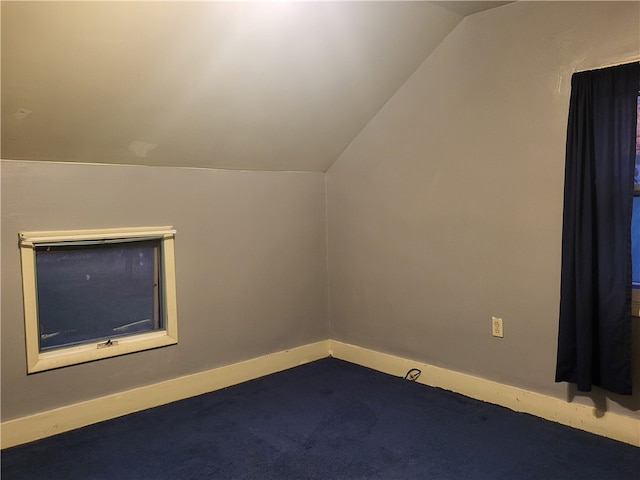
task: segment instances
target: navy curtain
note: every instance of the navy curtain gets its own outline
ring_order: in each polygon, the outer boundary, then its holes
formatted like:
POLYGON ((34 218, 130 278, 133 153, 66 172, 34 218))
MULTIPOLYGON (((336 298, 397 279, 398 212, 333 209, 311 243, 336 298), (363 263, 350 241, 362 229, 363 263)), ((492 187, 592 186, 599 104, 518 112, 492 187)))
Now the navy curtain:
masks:
POLYGON ((590 391, 593 385, 621 394, 631 394, 631 221, 634 184, 637 97, 640 86, 640 63, 635 63, 573 74, 568 123, 566 154, 562 249, 561 295, 556 380, 576 383, 579 391, 590 391))

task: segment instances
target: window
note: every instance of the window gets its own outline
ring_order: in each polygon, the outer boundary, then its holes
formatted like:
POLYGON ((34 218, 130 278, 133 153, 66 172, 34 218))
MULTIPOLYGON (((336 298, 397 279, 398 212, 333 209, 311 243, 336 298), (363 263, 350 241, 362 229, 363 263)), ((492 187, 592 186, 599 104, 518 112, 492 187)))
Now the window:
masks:
POLYGON ((175 230, 169 227, 51 232, 24 232, 20 234, 28 373, 32 373, 173 344, 177 343, 177 316, 175 286, 174 245, 175 230))
POLYGON ((631 233, 632 243, 632 312, 634 316, 640 316, 640 95, 637 100, 637 119, 636 142, 634 188, 633 208, 631 233))

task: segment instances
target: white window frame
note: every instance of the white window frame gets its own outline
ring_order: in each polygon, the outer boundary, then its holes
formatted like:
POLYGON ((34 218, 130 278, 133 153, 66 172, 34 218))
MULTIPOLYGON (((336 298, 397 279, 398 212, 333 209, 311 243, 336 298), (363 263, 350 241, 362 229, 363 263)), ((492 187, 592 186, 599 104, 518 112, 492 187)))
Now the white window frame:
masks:
POLYGON ((20 232, 19 237, 22 270, 27 366, 28 374, 156 348, 178 343, 174 242, 176 231, 170 226, 163 227, 143 227, 82 230, 20 232), (160 244, 162 301, 162 329, 125 336, 118 337, 108 341, 91 341, 86 343, 44 351, 40 351, 37 296, 36 255, 36 247, 43 244, 57 244, 64 246, 66 242, 86 242, 90 244, 105 241, 126 243, 130 241, 149 240, 160 240, 160 244))

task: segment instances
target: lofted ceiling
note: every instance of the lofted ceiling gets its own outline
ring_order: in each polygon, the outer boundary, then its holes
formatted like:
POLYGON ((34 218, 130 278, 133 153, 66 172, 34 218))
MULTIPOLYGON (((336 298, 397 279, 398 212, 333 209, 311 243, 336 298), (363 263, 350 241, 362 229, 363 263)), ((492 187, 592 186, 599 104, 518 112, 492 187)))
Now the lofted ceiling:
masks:
POLYGON ((1 29, 2 159, 41 160, 259 170, 326 171, 357 134, 465 15, 510 2, 294 2, 1 2, 1 29))

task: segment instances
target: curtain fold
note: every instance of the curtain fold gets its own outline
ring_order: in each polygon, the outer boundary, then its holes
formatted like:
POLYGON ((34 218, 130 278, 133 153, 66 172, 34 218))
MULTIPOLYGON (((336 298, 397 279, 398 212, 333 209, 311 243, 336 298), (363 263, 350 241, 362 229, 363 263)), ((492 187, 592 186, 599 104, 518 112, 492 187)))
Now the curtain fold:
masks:
POLYGON ((594 384, 611 392, 628 395, 632 393, 631 376, 631 221, 634 184, 637 97, 640 86, 640 62, 603 69, 573 74, 567 134, 562 249, 561 291, 556 380, 576 383, 579 391, 590 391, 594 384))

